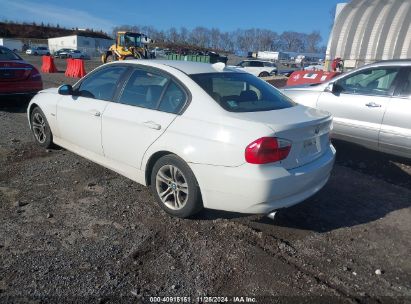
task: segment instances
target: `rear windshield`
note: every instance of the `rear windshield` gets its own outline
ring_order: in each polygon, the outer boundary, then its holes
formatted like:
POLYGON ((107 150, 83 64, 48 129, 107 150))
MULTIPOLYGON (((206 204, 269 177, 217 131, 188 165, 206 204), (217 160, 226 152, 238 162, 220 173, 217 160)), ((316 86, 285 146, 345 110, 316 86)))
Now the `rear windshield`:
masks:
POLYGON ((268 111, 287 108, 294 106, 294 102, 272 86, 266 82, 248 73, 226 72, 222 73, 214 73, 194 74, 189 76, 198 84, 219 104, 228 111, 233 112, 245 112, 268 111))
POLYGON ((21 60, 21 58, 16 54, 10 50, 9 49, 0 47, 0 60, 21 60))

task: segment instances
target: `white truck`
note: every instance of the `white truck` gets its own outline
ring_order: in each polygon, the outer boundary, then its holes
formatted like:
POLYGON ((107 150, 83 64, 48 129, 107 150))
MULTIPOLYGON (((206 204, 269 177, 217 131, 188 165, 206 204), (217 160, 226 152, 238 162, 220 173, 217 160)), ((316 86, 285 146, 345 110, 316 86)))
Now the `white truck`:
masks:
POLYGON ((258 59, 267 60, 277 61, 281 60, 285 60, 289 59, 289 55, 287 53, 275 51, 258 51, 257 56, 258 59))

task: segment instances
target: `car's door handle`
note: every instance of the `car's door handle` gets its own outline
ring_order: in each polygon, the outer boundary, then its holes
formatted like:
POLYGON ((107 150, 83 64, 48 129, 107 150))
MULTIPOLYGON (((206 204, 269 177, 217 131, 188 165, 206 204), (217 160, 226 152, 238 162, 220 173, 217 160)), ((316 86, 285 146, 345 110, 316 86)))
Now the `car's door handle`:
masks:
POLYGON ((156 123, 152 121, 147 121, 143 123, 146 127, 157 130, 160 130, 161 129, 161 125, 156 123))
POLYGON ((366 104, 364 104, 368 107, 381 107, 381 104, 378 104, 374 102, 370 102, 366 104))
POLYGON ((100 117, 101 115, 101 113, 99 111, 95 110, 90 110, 89 113, 96 117, 100 117))

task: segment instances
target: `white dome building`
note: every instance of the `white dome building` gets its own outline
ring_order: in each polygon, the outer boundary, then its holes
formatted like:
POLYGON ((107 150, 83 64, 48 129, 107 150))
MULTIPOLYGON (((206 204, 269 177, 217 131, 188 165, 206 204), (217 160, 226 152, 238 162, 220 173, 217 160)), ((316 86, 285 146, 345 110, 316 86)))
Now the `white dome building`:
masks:
POLYGON ((341 5, 337 6, 335 22, 329 39, 326 54, 326 60, 328 63, 334 59, 339 57, 344 60, 344 67, 348 69, 354 68, 369 63, 380 60, 411 58, 411 0, 353 0, 344 6, 341 5))

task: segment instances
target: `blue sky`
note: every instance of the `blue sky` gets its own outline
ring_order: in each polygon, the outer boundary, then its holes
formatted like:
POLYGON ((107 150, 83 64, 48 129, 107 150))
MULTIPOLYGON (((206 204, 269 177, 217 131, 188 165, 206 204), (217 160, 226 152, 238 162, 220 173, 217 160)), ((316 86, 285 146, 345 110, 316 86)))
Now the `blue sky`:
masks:
POLYGON ((223 31, 231 31, 239 28, 243 29, 252 28, 266 28, 280 33, 287 30, 309 33, 315 30, 319 30, 323 38, 322 44, 326 44, 330 30, 331 18, 330 11, 334 8, 336 3, 345 2, 341 0, 317 0, 313 1, 301 0, 247 0, 217 0, 187 1, 179 0, 146 0, 142 1, 122 0, 113 1, 81 0, 56 1, 48 0, 0 0, 0 19, 43 23, 59 24, 66 27, 91 28, 98 30, 103 30, 110 33, 113 26, 125 24, 136 25, 151 25, 159 29, 167 29, 173 26, 177 28, 184 26, 191 29, 196 26, 215 27, 223 31))

